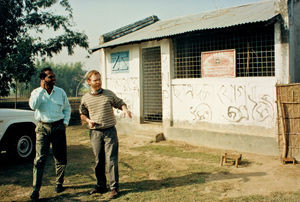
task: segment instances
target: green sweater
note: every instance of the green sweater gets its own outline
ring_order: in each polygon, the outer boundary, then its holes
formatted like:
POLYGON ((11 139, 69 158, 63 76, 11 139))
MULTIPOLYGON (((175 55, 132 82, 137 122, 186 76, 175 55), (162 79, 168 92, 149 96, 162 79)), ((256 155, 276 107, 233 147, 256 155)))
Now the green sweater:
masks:
POLYGON ((102 93, 96 94, 86 93, 81 99, 81 103, 79 107, 79 113, 86 116, 93 121, 97 123, 95 129, 103 129, 111 127, 115 125, 116 124, 116 120, 114 115, 113 108, 117 108, 121 110, 122 105, 126 105, 125 104, 122 99, 118 98, 113 92, 107 89, 103 89, 102 93))

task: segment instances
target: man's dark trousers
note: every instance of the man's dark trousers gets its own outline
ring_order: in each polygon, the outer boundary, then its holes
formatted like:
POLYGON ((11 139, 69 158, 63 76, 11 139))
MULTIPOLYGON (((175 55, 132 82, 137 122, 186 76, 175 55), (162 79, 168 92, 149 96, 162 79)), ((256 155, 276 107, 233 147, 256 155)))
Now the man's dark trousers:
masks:
POLYGON ((116 128, 114 126, 106 129, 90 129, 90 137, 91 143, 95 157, 95 173, 97 180, 97 188, 106 188, 106 182, 107 182, 105 174, 105 165, 107 164, 109 176, 109 184, 111 190, 115 189, 119 189, 119 184, 118 161, 118 140, 116 128))
POLYGON ((33 170, 33 187, 35 191, 39 191, 42 184, 42 178, 47 157, 49 153, 50 145, 52 143, 52 148, 53 156, 55 161, 56 175, 56 184, 63 184, 64 180, 64 173, 67 162, 66 132, 65 134, 66 126, 63 124, 63 120, 52 123, 45 123, 39 122, 36 128, 36 156, 34 161, 33 170))

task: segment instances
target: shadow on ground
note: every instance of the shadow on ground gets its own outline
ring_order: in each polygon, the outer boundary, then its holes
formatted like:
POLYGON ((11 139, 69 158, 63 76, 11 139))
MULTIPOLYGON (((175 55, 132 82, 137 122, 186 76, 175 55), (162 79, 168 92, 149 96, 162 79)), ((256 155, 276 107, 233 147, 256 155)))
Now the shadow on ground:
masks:
MULTIPOLYGON (((28 162, 19 162, 8 158, 4 152, 0 156, 0 174, 1 184, 9 185, 9 184, 22 186, 25 187, 32 187, 32 176, 33 160, 28 162)), ((65 174, 65 178, 75 173, 81 175, 89 174, 93 171, 86 167, 88 165, 92 165, 94 161, 94 157, 92 153, 90 148, 84 146, 78 145, 69 145, 68 148, 68 163, 65 174), (89 172, 86 171, 89 170, 89 172)), ((43 179, 43 185, 49 185, 53 184, 49 181, 55 179, 55 166, 52 151, 50 148, 49 155, 45 167, 43 179)))
POLYGON ((134 192, 140 192, 158 190, 166 188, 177 187, 195 184, 201 184, 205 183, 207 178, 209 178, 209 181, 215 181, 229 179, 236 179, 238 178, 243 180, 244 181, 248 181, 250 176, 251 177, 258 176, 263 176, 267 174, 264 172, 258 172, 238 174, 233 174, 221 172, 215 173, 213 174, 205 172, 197 172, 199 173, 194 173, 187 175, 177 177, 173 177, 159 180, 144 180, 136 182, 130 182, 122 183, 121 182, 120 187, 126 191, 123 191, 121 195, 134 192))

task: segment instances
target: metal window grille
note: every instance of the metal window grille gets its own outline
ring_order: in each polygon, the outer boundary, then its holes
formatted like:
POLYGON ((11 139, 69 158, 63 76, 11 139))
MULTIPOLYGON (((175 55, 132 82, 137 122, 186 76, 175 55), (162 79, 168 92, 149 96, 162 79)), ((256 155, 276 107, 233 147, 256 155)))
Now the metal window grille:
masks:
POLYGON ((149 48, 142 49, 142 56, 143 78, 143 117, 144 121, 158 122, 162 122, 162 103, 161 70, 161 54, 160 47, 153 47, 149 48))
POLYGON ((174 52, 174 78, 201 78, 201 51, 209 51, 229 49, 236 49, 236 76, 239 77, 275 76, 274 35, 274 26, 265 26, 261 23, 256 25, 244 26, 213 31, 207 31, 205 32, 179 36, 173 38, 174 52))

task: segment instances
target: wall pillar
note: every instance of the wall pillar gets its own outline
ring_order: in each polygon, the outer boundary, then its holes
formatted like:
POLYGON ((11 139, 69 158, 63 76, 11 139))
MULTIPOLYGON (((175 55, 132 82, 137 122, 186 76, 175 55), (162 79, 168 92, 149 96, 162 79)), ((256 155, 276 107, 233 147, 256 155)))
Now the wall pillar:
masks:
POLYGON ((172 52, 171 49, 171 39, 165 39, 161 40, 161 61, 162 81, 162 98, 163 108, 163 128, 167 128, 173 125, 172 108, 172 100, 171 79, 171 68, 172 70, 171 61, 172 52))
POLYGON ((283 40, 286 38, 285 33, 282 28, 282 24, 278 21, 274 26, 274 32, 275 54, 275 71, 276 83, 279 84, 285 84, 289 83, 289 45, 286 40, 283 40))
POLYGON ((102 81, 102 86, 103 88, 107 88, 107 70, 108 66, 106 60, 105 51, 106 50, 102 48, 102 49, 99 50, 100 58, 100 65, 99 72, 101 73, 102 81))

